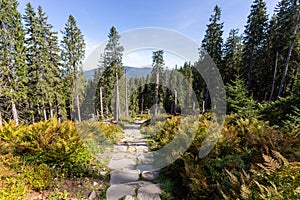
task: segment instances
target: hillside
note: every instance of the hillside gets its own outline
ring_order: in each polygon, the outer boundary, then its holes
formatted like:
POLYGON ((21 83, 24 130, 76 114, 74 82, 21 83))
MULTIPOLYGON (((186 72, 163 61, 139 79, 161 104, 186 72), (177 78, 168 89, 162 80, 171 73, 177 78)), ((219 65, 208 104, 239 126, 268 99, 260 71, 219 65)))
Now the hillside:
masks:
MULTIPOLYGON (((144 76, 145 77, 151 72, 152 68, 153 67, 145 67, 141 68, 125 66, 125 70, 128 70, 128 78, 135 77, 139 78, 144 76)), ((90 70, 84 71, 84 74, 87 80, 88 80, 92 79, 94 75, 95 69, 90 70)))

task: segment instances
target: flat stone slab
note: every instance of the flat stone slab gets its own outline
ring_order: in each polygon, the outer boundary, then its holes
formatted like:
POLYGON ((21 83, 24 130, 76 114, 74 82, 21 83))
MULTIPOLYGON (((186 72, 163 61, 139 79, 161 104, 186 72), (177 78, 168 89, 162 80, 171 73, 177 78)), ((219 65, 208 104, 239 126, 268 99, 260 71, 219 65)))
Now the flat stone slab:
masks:
POLYGON ((139 178, 140 171, 138 170, 132 170, 122 169, 120 170, 115 170, 110 173, 110 183, 113 184, 117 184, 126 183, 134 181, 137 181, 139 178))
POLYGON ((133 153, 137 152, 137 151, 136 147, 132 146, 129 146, 127 150, 129 152, 133 152, 133 153))
POLYGON ((134 160, 130 159, 126 159, 114 160, 112 159, 108 165, 109 168, 112 169, 124 169, 122 168, 131 169, 135 169, 136 165, 136 162, 134 160))
POLYGON ((120 153, 116 153, 111 156, 111 159, 115 160, 122 159, 129 159, 136 160, 136 155, 132 153, 126 152, 127 153, 123 152, 125 153, 118 152, 120 153))
POLYGON ((133 182, 127 183, 127 185, 137 188, 148 185, 153 184, 152 182, 144 181, 135 181, 137 182, 133 182))
POLYGON ((141 165, 137 165, 136 169, 140 170, 141 172, 145 171, 149 171, 153 170, 153 166, 151 165, 139 164, 141 165))
POLYGON ((159 194, 161 194, 161 190, 158 184, 150 184, 139 188, 137 197, 138 199, 139 200, 159 200, 161 199, 159 194))
POLYGON ((129 195, 134 196, 135 194, 135 188, 127 185, 125 184, 117 184, 115 185, 111 185, 106 192, 106 199, 109 200, 119 200, 119 199, 129 195))
POLYGON ((153 154, 143 154, 139 156, 138 157, 137 159, 143 164, 152 164, 154 160, 153 158, 153 154))
POLYGON ((136 152, 139 153, 147 153, 149 151, 147 146, 136 146, 136 152))
POLYGON ((126 152, 127 150, 128 145, 124 145, 126 144, 122 145, 114 145, 114 150, 112 151, 117 152, 126 152))

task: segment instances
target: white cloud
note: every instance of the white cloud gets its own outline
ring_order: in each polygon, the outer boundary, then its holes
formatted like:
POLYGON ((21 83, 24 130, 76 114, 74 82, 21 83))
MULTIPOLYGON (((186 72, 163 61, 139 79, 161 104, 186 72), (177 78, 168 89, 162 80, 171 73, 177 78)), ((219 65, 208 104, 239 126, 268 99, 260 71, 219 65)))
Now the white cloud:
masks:
MULTIPOLYGON (((152 53, 154 50, 155 49, 151 50, 149 49, 147 50, 138 50, 127 54, 123 56, 123 62, 124 66, 141 67, 147 67, 152 66, 152 53)), ((174 65, 182 66, 185 61, 185 60, 174 54, 167 51, 164 51, 164 56, 165 66, 169 68, 173 68, 176 66, 174 65)))

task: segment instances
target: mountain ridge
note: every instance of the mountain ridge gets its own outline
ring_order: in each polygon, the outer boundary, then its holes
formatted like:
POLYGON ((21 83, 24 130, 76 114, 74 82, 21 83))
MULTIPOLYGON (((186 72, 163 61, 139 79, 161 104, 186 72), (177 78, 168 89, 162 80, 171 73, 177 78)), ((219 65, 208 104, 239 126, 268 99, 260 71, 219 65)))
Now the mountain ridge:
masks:
MULTIPOLYGON (((127 70, 127 75, 128 79, 132 78, 133 77, 146 77, 152 71, 152 67, 143 67, 141 68, 128 66, 124 66, 124 69, 127 70)), ((92 70, 87 70, 83 71, 84 75, 87 81, 88 80, 93 79, 94 75, 94 73, 96 69, 90 69, 92 70)))

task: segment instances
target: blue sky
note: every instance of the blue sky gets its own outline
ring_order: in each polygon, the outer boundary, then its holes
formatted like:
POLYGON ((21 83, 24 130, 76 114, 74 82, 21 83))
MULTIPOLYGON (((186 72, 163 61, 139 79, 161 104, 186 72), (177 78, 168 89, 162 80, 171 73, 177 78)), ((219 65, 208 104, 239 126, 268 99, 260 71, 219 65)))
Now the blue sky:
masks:
MULTIPOLYGON (((72 14, 76 19, 79 27, 83 32, 87 46, 86 51, 88 55, 98 45, 107 39, 108 32, 111 26, 115 26, 120 33, 133 29, 147 27, 159 27, 177 31, 189 37, 198 43, 202 40, 209 18, 212 13, 213 9, 216 4, 220 6, 222 10, 222 14, 221 19, 224 23, 224 37, 227 37, 228 33, 231 28, 239 28, 242 32, 248 16, 250 12, 250 8, 252 0, 195 0, 129 0, 125 1, 119 0, 19 0, 19 11, 23 14, 26 3, 30 2, 35 8, 40 4, 48 16, 48 22, 54 26, 54 30, 58 31, 63 29, 69 14, 72 14)), ((272 15, 275 5, 279 2, 276 0, 266 0, 269 15, 272 15)))

